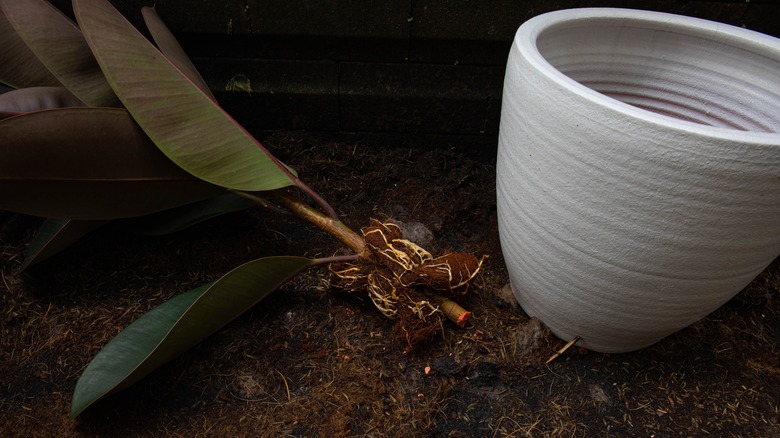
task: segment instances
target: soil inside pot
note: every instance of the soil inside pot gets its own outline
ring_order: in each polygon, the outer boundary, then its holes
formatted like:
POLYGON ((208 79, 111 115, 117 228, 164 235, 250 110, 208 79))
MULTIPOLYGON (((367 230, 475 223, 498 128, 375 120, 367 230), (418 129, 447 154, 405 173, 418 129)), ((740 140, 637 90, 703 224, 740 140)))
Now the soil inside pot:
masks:
POLYGON ((435 253, 448 250, 490 255, 464 306, 474 313, 465 329, 445 321, 442 337, 411 354, 393 339, 393 322, 377 312, 370 300, 327 288, 328 268, 306 272, 235 322, 135 386, 96 405, 75 421, 68 420, 70 397, 78 376, 97 351, 126 325, 166 299, 211 280, 246 261, 272 253, 328 257, 338 251, 340 244, 299 220, 256 208, 221 217, 168 237, 137 237, 113 225, 100 229, 63 254, 23 274, 17 273, 26 245, 41 220, 18 215, 0 214, 0 430, 3 436, 463 436, 547 435, 554 436, 780 435, 780 338, 780 265, 777 261, 743 292, 707 318, 649 348, 634 353, 614 355, 590 353, 575 346, 550 364, 543 364, 563 343, 518 309, 508 288, 496 227, 494 150, 453 147, 443 143, 426 148, 278 132, 264 142, 338 209, 346 223, 357 231, 372 219, 392 218, 415 230, 415 241, 435 253))

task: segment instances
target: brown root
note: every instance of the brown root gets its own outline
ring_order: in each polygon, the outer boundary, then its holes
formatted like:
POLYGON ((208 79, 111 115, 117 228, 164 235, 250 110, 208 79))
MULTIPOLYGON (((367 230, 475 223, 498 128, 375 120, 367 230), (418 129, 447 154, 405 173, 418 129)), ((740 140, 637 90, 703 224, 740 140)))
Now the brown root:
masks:
POLYGON ((408 353, 434 339, 438 333, 443 333, 443 316, 439 308, 431 303, 421 294, 410 290, 403 295, 398 307, 398 322, 394 325, 392 333, 395 340, 403 346, 408 353))
POLYGON ((400 228, 395 223, 372 220, 370 225, 362 230, 366 245, 360 259, 356 262, 332 264, 330 268, 332 273, 331 285, 352 293, 365 293, 385 316, 398 320, 393 330, 394 337, 410 351, 431 340, 442 329, 442 322, 445 317, 454 320, 459 326, 463 327, 471 314, 450 299, 467 296, 470 284, 479 272, 485 257, 479 260, 472 255, 463 253, 448 253, 435 258, 427 251, 418 245, 404 238, 400 228))
POLYGON ((479 260, 471 254, 461 253, 449 253, 423 263, 404 275, 401 279, 405 285, 413 285, 420 284, 425 285, 445 296, 453 298, 467 295, 470 284, 480 270, 485 257, 479 260))

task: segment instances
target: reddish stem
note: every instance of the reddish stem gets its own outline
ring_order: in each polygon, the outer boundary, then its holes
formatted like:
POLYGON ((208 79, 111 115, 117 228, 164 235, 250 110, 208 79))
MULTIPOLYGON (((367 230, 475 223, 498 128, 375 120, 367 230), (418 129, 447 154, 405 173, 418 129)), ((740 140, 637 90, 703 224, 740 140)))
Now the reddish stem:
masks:
POLYGON ((278 202, 298 216, 306 220, 335 237, 357 254, 361 254, 365 246, 365 242, 363 237, 354 232, 339 220, 326 215, 298 199, 277 190, 274 194, 278 202))

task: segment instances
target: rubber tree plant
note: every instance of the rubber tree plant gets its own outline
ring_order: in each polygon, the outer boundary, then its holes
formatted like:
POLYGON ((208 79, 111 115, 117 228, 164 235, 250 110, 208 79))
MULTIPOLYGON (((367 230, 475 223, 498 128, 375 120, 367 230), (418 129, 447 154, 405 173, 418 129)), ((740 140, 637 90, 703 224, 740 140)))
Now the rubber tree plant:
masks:
POLYGON ((83 372, 73 393, 71 417, 75 417, 94 403, 129 386, 227 324, 301 271, 323 264, 329 265, 332 285, 353 293, 367 295, 382 313, 397 320, 392 334, 410 350, 435 337, 446 317, 462 326, 470 315, 453 300, 465 296, 483 261, 465 253, 446 253, 437 257, 404 238, 398 224, 374 220, 358 234, 346 226, 324 199, 303 182, 291 168, 279 161, 220 107, 201 76, 153 8, 143 8, 143 18, 153 41, 149 41, 106 0, 72 0, 76 23, 44 0, 0 0, 0 82, 15 90, 0 95, 0 210, 47 218, 30 244, 22 269, 61 251, 90 231, 110 221, 123 218, 141 218, 158 233, 173 232, 216 215, 258 204, 286 209, 337 238, 352 254, 318 259, 293 256, 265 257, 240 265, 217 280, 177 296, 142 315, 102 348, 83 372))

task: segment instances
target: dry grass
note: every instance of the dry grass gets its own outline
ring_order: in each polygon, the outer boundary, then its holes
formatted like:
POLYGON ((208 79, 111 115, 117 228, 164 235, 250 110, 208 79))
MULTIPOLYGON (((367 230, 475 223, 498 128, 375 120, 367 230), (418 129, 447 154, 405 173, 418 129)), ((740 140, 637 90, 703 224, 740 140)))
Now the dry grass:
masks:
POLYGON ((369 148, 351 143, 327 143, 315 138, 288 135, 271 138, 270 145, 285 144, 283 157, 340 209, 349 224, 358 229, 371 217, 423 222, 434 234, 433 247, 491 255, 467 305, 475 314, 465 330, 447 324, 442 340, 413 355, 391 341, 392 324, 366 301, 327 290, 323 282, 325 271, 310 271, 216 335, 130 389, 99 404, 75 421, 68 420, 69 398, 79 374, 99 348, 127 324, 165 299, 216 277, 241 262, 270 253, 331 255, 338 245, 295 221, 258 210, 236 213, 173 236, 154 238, 129 237, 117 228, 100 230, 62 256, 21 276, 16 271, 37 220, 11 215, 0 215, 0 430, 3 436, 425 436, 555 437, 588 436, 721 436, 780 437, 780 263, 776 262, 742 293, 706 319, 640 352, 616 355, 590 353, 575 346, 550 364, 543 363, 564 344, 528 318, 500 293, 507 281, 495 228, 492 157, 454 149, 369 148))

